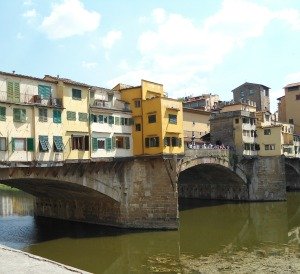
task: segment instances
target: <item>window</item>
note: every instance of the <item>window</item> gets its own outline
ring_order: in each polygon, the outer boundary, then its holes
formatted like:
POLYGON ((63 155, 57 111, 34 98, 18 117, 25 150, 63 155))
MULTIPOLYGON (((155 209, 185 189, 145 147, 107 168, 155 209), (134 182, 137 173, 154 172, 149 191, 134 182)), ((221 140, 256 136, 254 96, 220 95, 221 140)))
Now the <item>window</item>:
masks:
POLYGON ((271 129, 264 129, 264 135, 271 135, 271 129))
POLYGON ((12 138, 12 150, 15 151, 28 151, 33 152, 34 150, 34 138, 12 138))
POLYGON ((13 120, 14 122, 18 122, 25 123, 26 121, 26 109, 20 109, 14 108, 13 111, 13 120))
POLYGON ((141 131, 141 124, 136 124, 135 127, 136 132, 137 131, 141 131))
POLYGON ((270 121, 270 115, 265 115, 265 117, 266 121, 270 121))
POLYGON ((172 124, 177 124, 177 115, 169 114, 169 123, 172 124))
POLYGON ((265 146, 265 150, 275 150, 275 144, 268 144, 266 145, 265 146))
POLYGON ((156 114, 150 114, 152 115, 148 115, 148 123, 156 123, 156 114))
POLYGON ((62 152, 64 148, 62 137, 63 136, 53 136, 53 142, 54 152, 62 152))
POLYGON ((115 117, 115 125, 120 125, 120 117, 115 117))
POLYGON ((244 146, 244 150, 250 150, 251 148, 251 144, 247 143, 245 143, 244 146))
POLYGON ((99 115, 98 118, 99 123, 103 123, 104 120, 103 117, 104 119, 103 115, 99 115))
POLYGON ((249 95, 250 95, 254 94, 254 90, 250 89, 249 90, 249 95))
POLYGON ((72 136, 71 139, 72 146, 72 150, 76 150, 89 151, 89 136, 72 136))
POLYGON ((103 121, 104 123, 108 123, 108 116, 103 116, 103 121))
POLYGON ((164 140, 164 145, 167 146, 171 146, 171 138, 169 137, 165 137, 164 140))
POLYGON ((50 86, 42 85, 38 85, 38 94, 40 95, 41 99, 50 99, 51 95, 51 88, 50 86))
POLYGON ((97 115, 91 114, 90 117, 90 122, 97 122, 97 115))
POLYGON ((115 144, 116 148, 130 149, 130 139, 129 137, 117 136, 113 139, 115 140, 115 144))
POLYGON ((47 109, 45 108, 39 108, 39 122, 47 122, 47 109))
POLYGON ((300 100, 300 94, 298 95, 296 95, 296 100, 300 100))
POLYGON ((50 145, 48 140, 48 136, 41 136, 40 134, 39 139, 39 151, 44 152, 48 152, 50 148, 50 145))
POLYGON ((67 111, 67 120, 74 121, 76 121, 76 112, 71 111, 67 111))
POLYGON ((240 96, 243 97, 244 97, 244 91, 242 89, 240 92, 240 96))
POLYGON ((55 109, 53 109, 53 123, 61 123, 61 110, 55 109))
POLYGON ((159 137, 148 137, 150 138, 145 138, 145 145, 147 148, 150 147, 159 147, 159 137))
POLYGON ((6 108, 4 107, 0 107, 0 121, 6 121, 6 108))
POLYGON ((289 119, 289 124, 294 124, 294 123, 293 119, 289 119))
POLYGON ((20 84, 16 82, 7 81, 7 100, 11 102, 20 102, 20 84))
POLYGON ((108 124, 112 125, 113 123, 114 125, 114 117, 112 116, 108 116, 108 124))
POLYGON ((81 95, 81 90, 77 89, 72 89, 72 98, 75 100, 81 100, 82 96, 81 98, 82 93, 81 95))
POLYGON ((7 149, 7 139, 4 137, 0 137, 0 151, 6 151, 7 149))
POLYGON ((134 103, 135 108, 140 108, 141 106, 141 100, 135 100, 134 103))
POLYGON ((95 151, 99 149, 105 149, 105 138, 92 138, 92 149, 95 151))
POLYGON ((78 115, 78 120, 83 122, 87 122, 88 120, 88 114, 87 113, 83 113, 79 112, 78 115))
POLYGON ((267 96, 269 96, 269 90, 267 88, 265 91, 265 96, 269 97, 267 96))
POLYGON ((235 121, 236 124, 240 123, 239 122, 239 118, 236 118, 235 121))

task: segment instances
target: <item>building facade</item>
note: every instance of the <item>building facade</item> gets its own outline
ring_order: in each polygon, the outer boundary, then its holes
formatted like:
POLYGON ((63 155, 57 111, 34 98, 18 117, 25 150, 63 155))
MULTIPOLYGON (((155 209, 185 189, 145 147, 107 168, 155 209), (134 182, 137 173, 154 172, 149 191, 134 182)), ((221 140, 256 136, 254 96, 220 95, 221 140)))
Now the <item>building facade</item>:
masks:
POLYGON ((183 103, 183 107, 186 108, 198 109, 200 110, 209 111, 217 107, 219 100, 219 95, 213 94, 201 94, 203 95, 192 97, 193 96, 184 97, 183 103))
POLYGON ((256 103, 256 107, 258 111, 263 111, 267 110, 270 111, 270 105, 269 92, 270 88, 264 85, 252 83, 245 82, 245 83, 232 90, 235 103, 236 102, 241 102, 246 103, 249 101, 255 102, 256 103))
POLYGON ((183 143, 183 119, 182 102, 166 97, 166 94, 163 89, 163 85, 145 80, 141 80, 141 86, 131 87, 120 84, 113 89, 120 91, 122 99, 130 104, 134 121, 134 126, 132 134, 134 143, 133 152, 134 155, 146 155, 169 154, 180 154, 184 152, 183 143))
POLYGON ((277 99, 278 100, 278 104, 279 120, 281 122, 290 123, 294 125, 295 129, 295 133, 300 134, 300 82, 296 83, 289 84, 284 87, 285 95, 277 99))

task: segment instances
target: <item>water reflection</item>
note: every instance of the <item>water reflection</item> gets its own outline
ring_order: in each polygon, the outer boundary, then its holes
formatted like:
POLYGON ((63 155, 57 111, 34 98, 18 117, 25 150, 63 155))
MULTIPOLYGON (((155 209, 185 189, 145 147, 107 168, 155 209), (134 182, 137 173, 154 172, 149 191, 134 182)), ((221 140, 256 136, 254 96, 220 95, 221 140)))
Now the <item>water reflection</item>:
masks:
POLYGON ((181 200, 180 225, 179 231, 166 231, 156 232, 150 231, 126 230, 40 218, 33 219, 32 214, 32 202, 28 196, 22 200, 22 194, 10 193, 11 197, 3 192, 0 196, 0 211, 2 216, 12 215, 0 218, 0 243, 17 248, 67 264, 96 273, 152 273, 156 271, 165 272, 171 270, 178 273, 182 272, 181 255, 188 255, 196 256, 216 253, 225 249, 229 246, 251 250, 262 244, 268 244, 277 245, 299 243, 300 219, 300 193, 289 193, 288 202, 248 203, 232 203, 208 201, 186 200, 181 200), (19 213, 24 216, 14 216, 19 213))

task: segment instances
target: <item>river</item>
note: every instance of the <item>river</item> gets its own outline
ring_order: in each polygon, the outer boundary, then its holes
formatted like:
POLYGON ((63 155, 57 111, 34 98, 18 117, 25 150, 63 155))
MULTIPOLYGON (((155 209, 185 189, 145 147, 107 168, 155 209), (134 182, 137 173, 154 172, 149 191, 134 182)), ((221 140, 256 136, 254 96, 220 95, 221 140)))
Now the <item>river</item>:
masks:
POLYGON ((207 259, 217 254, 224 258, 233 252, 243 252, 243 257, 256 251, 262 252, 264 257, 269 256, 266 252, 266 247, 278 250, 282 248, 299 248, 300 238, 300 192, 288 193, 287 202, 241 203, 213 201, 180 200, 180 229, 176 231, 144 231, 119 229, 100 226, 40 218, 33 218, 33 197, 20 191, 2 190, 0 194, 0 244, 15 248, 94 273, 148 273, 160 272, 179 273, 198 273, 191 270, 197 258, 206 258, 200 265, 207 263, 207 259))

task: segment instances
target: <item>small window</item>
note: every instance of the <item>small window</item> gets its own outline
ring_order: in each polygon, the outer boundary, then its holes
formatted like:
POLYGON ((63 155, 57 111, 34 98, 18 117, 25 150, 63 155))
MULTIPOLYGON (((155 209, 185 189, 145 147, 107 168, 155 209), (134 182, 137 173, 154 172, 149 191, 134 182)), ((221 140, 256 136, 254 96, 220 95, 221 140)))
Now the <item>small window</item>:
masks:
POLYGON ((20 83, 16 82, 12 82, 8 81, 7 84, 7 101, 12 102, 19 103, 20 101, 20 83))
POLYGON ((159 147, 159 137, 151 137, 149 138, 145 138, 145 145, 147 148, 150 147, 159 147))
POLYGON ((76 150, 89 151, 89 136, 72 136, 71 139, 72 146, 72 150, 76 150))
POLYGON ((42 152, 48 152, 50 148, 50 145, 48 140, 48 136, 39 136, 39 151, 42 152))
POLYGON ((14 122, 18 122, 25 123, 26 121, 26 109, 20 109, 14 108, 13 111, 13 120, 14 122))
POLYGON ((266 121, 270 121, 270 115, 265 115, 265 117, 266 121))
POLYGON ((275 150, 275 144, 268 144, 266 145, 265 146, 265 150, 275 150))
POLYGON ((82 122, 87 122, 88 120, 88 114, 86 113, 79 112, 78 115, 78 120, 82 122))
POLYGON ((114 125, 114 117, 112 116, 108 116, 108 124, 112 125, 113 123, 114 125))
POLYGON ((82 97, 80 96, 82 96, 81 92, 82 94, 81 90, 77 89, 72 89, 72 98, 75 100, 81 100, 82 97))
POLYGON ((115 125, 120 125, 120 117, 115 117, 115 125))
POLYGON ((4 107, 0 107, 0 121, 6 121, 6 108, 4 107))
POLYGON ((156 123, 156 114, 150 114, 152 115, 148 115, 148 123, 156 123))
POLYGON ((45 108, 40 108, 39 111, 39 122, 47 122, 47 109, 45 108))
POLYGON ((26 138, 12 138, 12 150, 15 151, 26 151, 26 138))
POLYGON ((53 123, 61 123, 61 110, 57 109, 53 109, 53 123))
POLYGON ((264 135, 271 135, 271 129, 264 129, 264 135))
POLYGON ((164 140, 164 145, 167 146, 171 146, 171 138, 169 137, 165 137, 164 140))
POLYGON ((141 124, 136 124, 135 127, 136 132, 137 131, 141 131, 141 124))
POLYGON ((294 123, 293 119, 289 119, 289 124, 294 124, 294 123))
POLYGON ((177 124, 177 115, 169 114, 169 123, 172 124, 177 124))
POLYGON ((67 120, 72 121, 76 121, 76 112, 71 111, 67 111, 67 120))
POLYGON ((135 108, 140 108, 141 106, 141 100, 135 100, 134 103, 135 108))
POLYGON ((298 95, 296 95, 296 100, 300 100, 300 94, 298 95))
POLYGON ((6 151, 7 149, 7 139, 4 137, 0 137, 0 151, 6 151))
POLYGON ((249 89, 249 95, 250 95, 254 94, 254 90, 253 89, 249 89))
POLYGON ((235 121, 236 124, 240 123, 239 122, 239 118, 236 118, 235 121))

